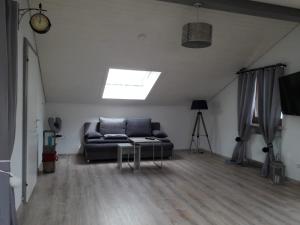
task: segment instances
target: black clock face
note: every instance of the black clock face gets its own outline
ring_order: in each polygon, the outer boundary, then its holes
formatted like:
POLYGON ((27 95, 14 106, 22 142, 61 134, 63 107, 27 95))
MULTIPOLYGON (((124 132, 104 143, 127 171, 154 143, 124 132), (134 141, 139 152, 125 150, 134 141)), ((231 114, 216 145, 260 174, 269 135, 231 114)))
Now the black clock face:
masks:
POLYGON ((30 20, 30 25, 33 30, 38 33, 42 34, 48 32, 50 30, 51 24, 48 18, 48 17, 41 13, 37 13, 32 16, 30 20))

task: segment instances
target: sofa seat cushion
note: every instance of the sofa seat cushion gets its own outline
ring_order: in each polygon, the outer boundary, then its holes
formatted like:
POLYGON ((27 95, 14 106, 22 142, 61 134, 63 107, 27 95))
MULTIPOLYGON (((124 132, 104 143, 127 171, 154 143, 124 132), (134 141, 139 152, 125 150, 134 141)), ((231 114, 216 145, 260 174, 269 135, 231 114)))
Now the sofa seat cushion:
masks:
POLYGON ((126 134, 130 137, 147 137, 152 136, 151 121, 151 119, 147 118, 143 119, 143 118, 141 119, 127 119, 127 123, 126 134))
POLYGON ((100 133, 104 135, 107 134, 125 134, 126 124, 126 120, 123 118, 108 118, 100 117, 100 133))
POLYGON ((105 134, 104 137, 104 139, 113 139, 111 140, 120 139, 125 139, 125 140, 129 137, 125 134, 105 134))
POLYGON ((114 144, 121 143, 129 143, 129 140, 127 139, 110 139, 101 138, 97 139, 88 139, 86 140, 86 144, 104 144, 113 143, 111 144, 116 143, 114 144))

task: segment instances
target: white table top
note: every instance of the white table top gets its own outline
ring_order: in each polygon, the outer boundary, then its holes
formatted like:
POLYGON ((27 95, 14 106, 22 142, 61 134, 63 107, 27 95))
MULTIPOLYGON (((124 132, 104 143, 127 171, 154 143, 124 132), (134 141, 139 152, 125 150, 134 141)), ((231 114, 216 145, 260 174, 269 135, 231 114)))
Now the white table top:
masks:
POLYGON ((130 141, 134 143, 160 143, 161 141, 157 139, 151 140, 152 139, 140 138, 129 138, 130 141))

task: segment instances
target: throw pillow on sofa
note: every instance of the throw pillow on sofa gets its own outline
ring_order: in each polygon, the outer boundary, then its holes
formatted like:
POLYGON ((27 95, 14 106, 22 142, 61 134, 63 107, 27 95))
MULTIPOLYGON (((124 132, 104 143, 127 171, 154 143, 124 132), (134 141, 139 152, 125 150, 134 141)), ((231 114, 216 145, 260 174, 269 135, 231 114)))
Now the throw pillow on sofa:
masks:
POLYGON ((168 135, 164 132, 160 130, 153 130, 152 133, 154 137, 161 138, 166 138, 167 136, 168 135))
POLYGON ((86 122, 84 125, 84 137, 88 139, 94 139, 99 138, 103 136, 99 131, 99 127, 98 124, 100 123, 96 122, 86 122))
POLYGON ((145 118, 139 119, 140 118, 136 118, 132 119, 127 119, 127 121, 126 134, 130 137, 147 137, 152 136, 151 121, 151 119, 147 118, 143 119, 145 118))
POLYGON ((102 137, 103 135, 100 133, 96 131, 89 131, 91 132, 86 132, 85 134, 85 138, 90 139, 97 139, 102 137))
POLYGON ((161 128, 160 127, 160 123, 158 122, 151 122, 151 126, 152 130, 160 130, 161 128))
POLYGON ((126 122, 126 120, 122 118, 108 118, 100 117, 100 133, 104 135, 107 134, 125 134, 126 122))

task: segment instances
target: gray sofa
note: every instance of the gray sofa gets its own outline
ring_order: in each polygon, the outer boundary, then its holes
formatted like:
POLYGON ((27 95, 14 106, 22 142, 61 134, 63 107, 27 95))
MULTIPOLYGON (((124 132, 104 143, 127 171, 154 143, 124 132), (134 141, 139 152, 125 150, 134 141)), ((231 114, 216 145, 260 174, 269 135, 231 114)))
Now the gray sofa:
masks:
MULTIPOLYGON (((151 119, 146 118, 134 118, 130 119, 118 118, 105 118, 101 117, 99 122, 86 122, 84 125, 84 136, 83 140, 84 154, 86 161, 89 162, 95 160, 117 160, 117 155, 118 143, 130 143, 129 137, 154 137, 162 141, 163 151, 164 152, 163 157, 166 158, 170 158, 173 154, 173 143, 168 139, 167 134, 160 129, 160 123, 156 122, 152 122, 151 119)), ((142 146, 141 159, 148 159, 152 158, 152 154, 153 148, 152 144, 146 144, 142 146)), ((161 146, 155 146, 155 150, 159 151, 161 146)))

